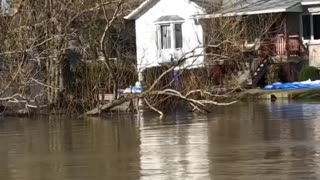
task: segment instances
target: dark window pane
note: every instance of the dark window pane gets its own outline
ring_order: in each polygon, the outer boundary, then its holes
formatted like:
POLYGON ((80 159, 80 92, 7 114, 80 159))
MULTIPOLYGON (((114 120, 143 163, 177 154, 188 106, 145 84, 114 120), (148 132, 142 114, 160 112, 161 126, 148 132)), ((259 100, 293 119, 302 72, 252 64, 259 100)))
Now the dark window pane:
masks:
POLYGON ((161 28, 161 48, 164 49, 170 49, 171 47, 171 33, 170 29, 171 29, 170 25, 162 25, 161 28))
POLYGON ((316 40, 320 39, 320 15, 314 15, 313 18, 313 23, 314 35, 314 39, 318 39, 316 40))
POLYGON ((176 47, 174 48, 182 48, 183 44, 182 31, 182 25, 180 24, 175 24, 175 45, 176 47))
POLYGON ((303 38, 306 39, 310 39, 311 37, 311 28, 310 15, 304 15, 302 16, 303 32, 303 38))

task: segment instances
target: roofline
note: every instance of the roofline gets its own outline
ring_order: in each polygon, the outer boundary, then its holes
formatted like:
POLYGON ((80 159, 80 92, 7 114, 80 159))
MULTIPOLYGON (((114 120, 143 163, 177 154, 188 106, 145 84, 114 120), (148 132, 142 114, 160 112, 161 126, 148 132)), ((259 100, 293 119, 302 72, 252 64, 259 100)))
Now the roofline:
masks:
MULTIPOLYGON (((123 18, 129 20, 134 20, 138 18, 139 12, 140 14, 142 10, 143 12, 143 9, 147 7, 152 3, 156 1, 157 0, 145 0, 144 2, 139 5, 139 6, 126 16, 123 18)), ((191 4, 197 8, 199 8, 201 10, 205 12, 205 8, 202 7, 193 2, 190 2, 190 4, 191 4)))
POLYGON ((185 22, 185 20, 180 20, 178 21, 164 21, 158 22, 154 22, 155 25, 163 24, 167 24, 174 23, 181 24, 185 22))
POLYGON ((139 7, 133 10, 131 13, 124 17, 124 19, 132 20, 136 19, 136 16, 145 8, 151 3, 156 0, 147 0, 145 1, 139 5, 139 7))
MULTIPOLYGON (((224 13, 211 14, 195 15, 194 17, 198 18, 199 19, 207 19, 221 17, 240 16, 245 15, 264 14, 272 13, 291 12, 301 12, 299 11, 289 11, 289 9, 294 7, 298 5, 315 5, 320 4, 320 0, 318 1, 314 1, 302 2, 295 4, 290 7, 286 8, 273 9, 265 10, 261 10, 244 12, 240 12, 224 13)), ((141 3, 139 7, 134 10, 128 15, 124 17, 124 19, 131 20, 137 19, 138 14, 142 12, 141 11, 153 2, 157 0, 147 0, 142 3, 141 3)))
POLYGON ((300 5, 319 5, 320 3, 320 1, 305 1, 300 3, 302 4, 300 5))
POLYGON ((202 15, 195 16, 196 18, 201 19, 207 19, 221 17, 241 16, 248 15, 265 14, 277 13, 288 12, 302 12, 302 8, 301 10, 290 10, 292 7, 292 9, 297 8, 298 5, 300 5, 300 3, 299 3, 292 5, 293 6, 287 8, 271 9, 263 10, 251 11, 239 12, 221 13, 212 14, 202 15))
POLYGON ((197 17, 201 19, 207 19, 221 17, 227 17, 236 16, 251 15, 260 14, 275 13, 286 12, 286 9, 273 9, 269 10, 262 10, 256 11, 240 12, 223 13, 210 14, 206 15, 200 15, 195 17, 197 17))

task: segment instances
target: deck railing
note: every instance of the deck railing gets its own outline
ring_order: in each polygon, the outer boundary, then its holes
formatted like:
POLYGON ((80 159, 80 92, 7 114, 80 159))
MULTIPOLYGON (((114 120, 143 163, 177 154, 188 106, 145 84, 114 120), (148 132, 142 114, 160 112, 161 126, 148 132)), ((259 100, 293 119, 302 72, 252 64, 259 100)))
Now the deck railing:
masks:
MULTIPOLYGON (((259 40, 258 39, 255 43, 251 44, 246 43, 246 40, 240 40, 239 43, 233 45, 240 47, 240 49, 244 52, 249 53, 252 57, 252 53, 256 55, 258 57, 263 58, 272 56, 276 59, 286 60, 293 57, 303 57, 307 51, 306 50, 299 35, 293 35, 287 36, 283 34, 279 34, 274 37, 270 38, 266 38, 259 40)), ((215 48, 210 47, 206 47, 206 53, 209 54, 215 51, 215 48)))
POLYGON ((284 35, 282 34, 280 34, 276 36, 275 41, 275 55, 278 56, 282 56, 287 55, 286 48, 286 39, 284 35))
POLYGON ((298 35, 286 36, 282 34, 280 34, 276 36, 275 41, 275 56, 285 57, 286 58, 303 56, 304 52, 303 44, 302 43, 299 36, 298 35))

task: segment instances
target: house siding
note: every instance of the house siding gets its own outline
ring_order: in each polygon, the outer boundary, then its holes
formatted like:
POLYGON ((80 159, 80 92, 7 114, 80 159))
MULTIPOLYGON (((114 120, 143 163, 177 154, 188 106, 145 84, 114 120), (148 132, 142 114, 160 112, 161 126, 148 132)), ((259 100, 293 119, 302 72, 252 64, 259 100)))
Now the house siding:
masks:
MULTIPOLYGON (((160 66, 159 62, 162 60, 161 53, 158 52, 157 37, 157 28, 155 24, 155 21, 162 16, 171 15, 176 15, 181 17, 184 19, 184 23, 182 24, 183 44, 182 53, 187 53, 195 49, 195 48, 203 45, 203 29, 201 25, 197 24, 195 20, 191 18, 192 15, 203 14, 204 12, 198 7, 194 4, 184 0, 160 0, 136 20, 136 34, 137 56, 137 67, 140 72, 147 68, 156 66, 160 66)), ((184 63, 183 67, 197 67, 203 65, 203 57, 198 57, 195 62, 195 58, 190 58, 184 63)), ((195 51, 195 55, 202 54, 203 52, 203 48, 200 48, 195 51)))
MULTIPOLYGON (((309 54, 309 65, 312 66, 319 68, 320 68, 320 41, 318 40, 316 41, 311 41, 307 43, 309 54)), ((304 13, 320 13, 320 6, 318 5, 313 5, 309 6, 306 6, 302 9, 304 9, 304 13)))
POLYGON ((310 44, 308 48, 309 50, 309 65, 312 66, 320 68, 320 44, 310 44))
POLYGON ((300 13, 287 13, 287 35, 300 35, 300 13))

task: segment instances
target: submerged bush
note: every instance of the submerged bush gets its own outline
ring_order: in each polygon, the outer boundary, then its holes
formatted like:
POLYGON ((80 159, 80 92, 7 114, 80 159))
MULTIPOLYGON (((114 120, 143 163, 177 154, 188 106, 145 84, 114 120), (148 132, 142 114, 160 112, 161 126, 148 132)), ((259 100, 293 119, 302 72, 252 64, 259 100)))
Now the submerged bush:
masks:
POLYGON ((267 77, 267 82, 268 84, 272 84, 276 82, 279 82, 280 80, 279 75, 280 71, 280 67, 276 64, 272 64, 272 66, 271 64, 268 70, 267 77))
POLYGON ((306 67, 302 69, 299 75, 299 79, 300 81, 304 81, 309 79, 314 80, 320 80, 320 70, 318 68, 310 66, 311 67, 306 67))

